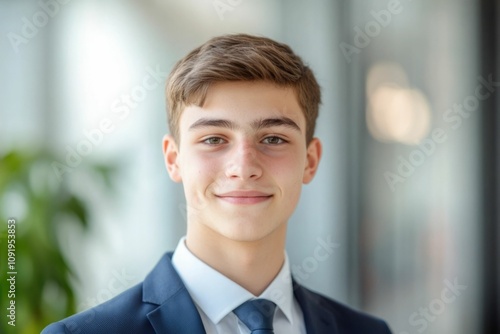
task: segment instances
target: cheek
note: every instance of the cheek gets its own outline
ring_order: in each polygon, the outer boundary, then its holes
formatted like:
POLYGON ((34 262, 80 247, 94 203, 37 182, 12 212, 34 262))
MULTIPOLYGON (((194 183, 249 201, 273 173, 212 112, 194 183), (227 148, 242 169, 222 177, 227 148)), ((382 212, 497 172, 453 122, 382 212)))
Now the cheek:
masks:
POLYGON ((180 159, 181 169, 184 175, 194 177, 201 175, 210 171, 214 168, 216 160, 208 155, 201 152, 192 151, 190 153, 182 155, 180 159))
POLYGON ((305 162, 304 159, 299 159, 292 157, 287 157, 279 161, 275 161, 269 165, 271 169, 276 182, 282 189, 286 196, 291 196, 296 197, 295 195, 299 194, 302 186, 302 181, 304 170, 303 166, 305 162))
POLYGON ((215 159, 211 159, 202 155, 194 155, 182 161, 182 175, 185 188, 190 191, 191 194, 196 193, 203 192, 214 183, 221 172, 220 160, 215 159))
MULTIPOLYGON (((271 164, 275 170, 281 174, 286 174, 290 180, 295 180, 304 173, 305 159, 305 153, 301 151, 295 151, 294 153, 290 153, 274 160, 271 164)), ((299 179, 301 180, 301 176, 299 179)))

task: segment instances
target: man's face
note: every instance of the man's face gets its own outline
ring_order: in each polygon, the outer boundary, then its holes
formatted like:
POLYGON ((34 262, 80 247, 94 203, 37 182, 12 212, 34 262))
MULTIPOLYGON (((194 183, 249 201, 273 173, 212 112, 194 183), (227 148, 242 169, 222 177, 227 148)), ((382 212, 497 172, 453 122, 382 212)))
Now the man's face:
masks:
POLYGON ((174 181, 183 183, 187 203, 188 217, 188 233, 203 233, 240 241, 255 241, 276 234, 284 234, 287 222, 298 202, 302 185, 311 181, 317 168, 321 152, 320 142, 315 138, 307 147, 305 139, 306 121, 292 88, 283 88, 267 82, 225 82, 211 85, 203 107, 189 106, 184 109, 179 122, 180 145, 169 136, 164 137, 165 159, 170 176, 174 181))

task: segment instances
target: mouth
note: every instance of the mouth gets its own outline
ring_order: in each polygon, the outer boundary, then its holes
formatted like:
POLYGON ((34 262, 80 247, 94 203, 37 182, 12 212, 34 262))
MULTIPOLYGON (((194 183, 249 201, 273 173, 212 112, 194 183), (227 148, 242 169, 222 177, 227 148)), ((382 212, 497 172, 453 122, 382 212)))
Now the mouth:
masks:
POLYGON ((229 192, 220 194, 216 194, 216 197, 222 200, 232 204, 241 204, 239 205, 248 204, 255 204, 264 202, 270 199, 274 195, 266 193, 257 191, 233 191, 229 192))

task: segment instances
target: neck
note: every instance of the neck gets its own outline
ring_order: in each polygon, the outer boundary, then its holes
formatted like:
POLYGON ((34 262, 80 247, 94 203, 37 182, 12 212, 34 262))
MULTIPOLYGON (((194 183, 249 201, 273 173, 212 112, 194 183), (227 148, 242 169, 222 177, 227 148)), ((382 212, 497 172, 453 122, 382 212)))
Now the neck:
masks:
POLYGON ((284 262, 284 253, 286 233, 286 224, 284 224, 270 234, 259 240, 246 241, 235 240, 227 238, 204 226, 199 226, 193 227, 188 225, 188 231, 186 239, 186 245, 193 254, 208 265, 238 284, 256 296, 259 296, 269 285, 278 274, 284 262))

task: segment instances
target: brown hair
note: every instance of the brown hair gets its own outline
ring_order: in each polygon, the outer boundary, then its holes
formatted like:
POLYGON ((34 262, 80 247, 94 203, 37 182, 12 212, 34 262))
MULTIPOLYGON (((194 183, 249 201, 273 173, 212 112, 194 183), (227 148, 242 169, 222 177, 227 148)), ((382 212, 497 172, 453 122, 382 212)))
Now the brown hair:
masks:
POLYGON ((276 42, 268 38, 241 34, 225 35, 213 38, 192 51, 175 65, 168 79, 166 90, 168 109, 168 117, 170 130, 175 139, 179 140, 178 123, 183 109, 188 105, 193 104, 199 106, 203 105, 208 89, 212 83, 226 81, 256 81, 261 80, 271 82, 281 86, 290 87, 294 89, 306 120, 306 142, 309 143, 313 137, 321 97, 320 88, 310 68, 303 63, 300 57, 296 55, 288 45, 276 42))

